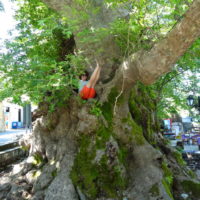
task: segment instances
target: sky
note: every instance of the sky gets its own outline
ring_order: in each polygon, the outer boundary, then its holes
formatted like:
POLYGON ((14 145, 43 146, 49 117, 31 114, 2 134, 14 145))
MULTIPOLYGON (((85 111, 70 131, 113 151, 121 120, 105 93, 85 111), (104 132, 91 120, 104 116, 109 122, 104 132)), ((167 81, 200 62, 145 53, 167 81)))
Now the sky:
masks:
POLYGON ((0 45, 2 48, 3 42, 3 40, 11 38, 11 37, 8 33, 8 31, 13 30, 15 28, 16 22, 14 19, 13 14, 14 16, 14 10, 16 7, 16 5, 12 2, 9 0, 1 0, 2 3, 4 7, 4 11, 1 11, 0 14, 0 28, 1 26, 0 33, 0 45))

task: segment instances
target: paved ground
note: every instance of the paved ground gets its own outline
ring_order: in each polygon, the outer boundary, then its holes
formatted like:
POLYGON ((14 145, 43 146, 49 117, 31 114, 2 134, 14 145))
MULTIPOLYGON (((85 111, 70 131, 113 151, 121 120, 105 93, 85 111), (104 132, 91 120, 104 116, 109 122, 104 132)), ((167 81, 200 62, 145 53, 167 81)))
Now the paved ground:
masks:
MULTIPOLYGON (((188 144, 184 144, 184 150, 187 152, 195 151, 195 152, 199 151, 198 145, 188 144)), ((182 140, 170 140, 171 146, 174 146, 175 147, 177 142, 182 140)))
POLYGON ((198 145, 184 145, 184 149, 186 152, 195 151, 195 152, 199 151, 198 145))
MULTIPOLYGON (((24 135, 22 134, 26 134, 26 130, 24 129, 10 129, 12 130, 8 130, 4 132, 0 132, 0 145, 1 145, 12 142, 18 139, 24 135)), ((184 145, 184 149, 186 152, 191 151, 199 151, 198 145, 186 144, 184 145)), ((174 146, 175 147, 178 140, 170 140, 171 146, 174 146)))
POLYGON ((4 132, 0 132, 0 145, 1 145, 12 142, 16 141, 18 139, 24 135, 22 134, 26 134, 26 130, 24 129, 11 129, 13 130, 8 130, 4 132))

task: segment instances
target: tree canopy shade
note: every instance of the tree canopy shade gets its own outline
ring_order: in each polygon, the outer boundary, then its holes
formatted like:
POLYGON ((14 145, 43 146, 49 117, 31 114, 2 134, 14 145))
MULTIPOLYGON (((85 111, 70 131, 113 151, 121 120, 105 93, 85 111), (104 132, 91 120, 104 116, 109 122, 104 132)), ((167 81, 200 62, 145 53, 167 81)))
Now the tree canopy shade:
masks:
MULTIPOLYGON (((199 93, 199 86, 200 82, 199 75, 199 61, 198 57, 199 51, 199 39, 198 39, 179 60, 176 64, 172 71, 160 77, 158 81, 154 85, 157 92, 158 98, 157 97, 158 103, 158 114, 160 118, 168 118, 170 113, 178 113, 181 109, 187 110, 188 108, 186 102, 186 100, 189 94, 193 94, 198 97, 199 93)), ((198 114, 196 116, 198 119, 198 114)))
POLYGON ((181 44, 189 46, 198 36, 198 14, 190 16, 199 5, 198 1, 195 1, 184 18, 183 15, 190 5, 191 1, 92 1, 79 1, 71 1, 66 5, 64 1, 59 3, 47 2, 51 6, 61 12, 63 17, 46 8, 40 1, 21 1, 21 7, 16 17, 20 21, 18 28, 21 33, 14 43, 7 42, 7 47, 11 51, 4 58, 4 63, 1 64, 4 75, 2 79, 7 89, 1 93, 2 98, 8 96, 15 90, 15 100, 18 101, 20 96, 25 93, 29 95, 33 101, 40 102, 47 91, 53 91, 57 93, 61 89, 66 94, 70 94, 71 88, 77 87, 76 77, 84 68, 92 67, 94 61, 94 57, 100 57, 105 60, 105 65, 102 77, 105 81, 109 78, 121 63, 116 78, 112 80, 120 84, 129 85, 138 80, 147 83, 149 83, 156 80, 160 74, 169 71, 170 68, 188 47, 181 47, 181 44), (76 56, 72 56, 64 57, 71 52, 66 52, 66 46, 71 45, 75 35, 76 45, 76 56), (190 41, 183 38, 190 35, 177 35, 180 34, 189 34, 189 30, 184 30, 180 31, 181 27, 193 30, 190 41), (194 30, 191 27, 191 23, 186 21, 188 19, 195 21, 194 30), (12 76, 21 77, 19 82, 12 76), (175 57, 170 59, 170 55, 175 57), (167 33, 166 39, 163 39, 167 33))
MULTIPOLYGON (((124 79, 129 80, 133 77, 145 83, 151 83, 163 73, 169 71, 170 68, 185 51, 199 36, 199 1, 194 1, 190 8, 183 17, 172 30, 167 34, 166 38, 157 43, 151 50, 145 53, 144 51, 138 55, 130 55, 128 60, 123 60, 126 68, 125 73, 129 75, 124 79)), ((84 38, 82 33, 87 30, 93 35, 95 35, 95 29, 108 27, 119 19, 123 19, 123 23, 126 25, 129 21, 123 18, 130 18, 130 27, 133 22, 133 30, 137 30, 140 35, 142 31, 150 32, 155 26, 149 27, 146 24, 150 23, 147 18, 147 14, 143 13, 137 19, 133 18, 139 9, 141 13, 143 6, 147 11, 154 7, 154 14, 160 6, 167 4, 174 4, 176 15, 181 13, 176 11, 176 7, 187 8, 187 4, 183 3, 178 6, 176 1, 156 1, 149 3, 145 1, 140 2, 130 1, 109 2, 105 1, 87 1, 82 12, 84 12, 86 17, 82 18, 86 24, 82 23, 80 27, 76 26, 77 36, 77 47, 84 49, 84 44, 81 43, 81 38, 84 38), (95 13, 90 12, 91 8, 99 10, 95 13), (143 23, 145 27, 143 29, 137 25, 143 23), (127 4, 132 7, 132 10, 127 8, 127 4), (124 12, 120 12, 120 8, 124 12), (99 12, 103 10, 105 12, 99 12), (117 14, 113 13, 117 12, 117 14)), ((67 5, 61 6, 63 2, 56 4, 52 1, 45 1, 51 6, 61 12, 68 17, 69 21, 76 23, 77 16, 72 15, 79 11, 84 3, 83 1, 69 1, 67 5), (69 10, 70 8, 72 12, 65 12, 65 10, 69 10)), ((162 10, 168 14, 163 16, 157 15, 158 21, 157 26, 162 27, 163 21, 168 23, 173 21, 165 19, 166 15, 172 17, 174 13, 172 13, 162 10)), ((156 15, 152 15, 148 13, 151 17, 151 21, 156 15)), ((104 51, 104 54, 111 56, 110 53, 104 51)), ((100 48, 97 44, 96 51, 100 48)), ((101 47, 103 44, 103 40, 101 40, 101 47)), ((94 51, 94 47, 90 48, 94 51)), ((104 42, 107 42, 106 37, 104 42)), ((168 9, 170 9, 169 5, 168 9)))
MULTIPOLYGON (((196 182, 193 182, 194 174, 186 168, 179 152, 170 148, 165 140, 159 132, 157 113, 158 104, 162 98, 162 90, 167 89, 165 96, 172 96, 172 86, 175 77, 179 79, 179 74, 185 71, 198 71, 199 64, 200 0, 189 1, 173 0, 138 1, 132 0, 65 0, 60 1, 52 0, 43 0, 50 8, 38 0, 22 0, 20 4, 16 17, 19 21, 18 28, 20 32, 14 41, 7 41, 8 53, 1 55, 1 97, 13 96, 14 100, 19 101, 21 95, 26 94, 35 102, 42 102, 37 113, 38 118, 35 123, 32 137, 29 141, 30 153, 36 161, 35 170, 41 170, 35 181, 31 182, 33 189, 33 199, 58 200, 78 200, 82 198, 89 200, 119 200, 124 199, 133 200, 154 200, 163 199, 167 200, 180 199, 180 195, 194 184, 197 191, 189 194, 192 200, 200 197, 198 192, 199 186, 196 182), (77 85, 77 76, 85 69, 92 71, 95 66, 95 59, 100 60, 103 65, 100 81, 96 89, 98 95, 96 100, 84 102, 73 92, 77 85), (170 71, 174 65, 173 71, 161 77, 160 76, 170 71)), ((4 197, 12 199, 13 189, 4 197)))
POLYGON ((40 1, 24 2, 19 3, 19 9, 16 15, 16 19, 19 21, 17 28, 20 34, 12 41, 6 41, 7 53, 1 55, 1 98, 13 96, 15 102, 20 102, 20 99, 23 94, 29 96, 31 101, 39 103, 45 99, 42 98, 52 98, 52 95, 46 95, 49 93, 66 94, 62 96, 63 101, 69 96, 71 89, 77 85, 76 77, 80 72, 83 67, 80 64, 81 60, 77 56, 76 60, 73 59, 73 55, 66 57, 73 48, 74 42, 70 31, 65 22, 59 19, 59 15, 49 9, 40 1), (69 59, 72 64, 74 62, 74 68, 69 68, 69 59), (65 48, 67 44, 69 48, 65 48))

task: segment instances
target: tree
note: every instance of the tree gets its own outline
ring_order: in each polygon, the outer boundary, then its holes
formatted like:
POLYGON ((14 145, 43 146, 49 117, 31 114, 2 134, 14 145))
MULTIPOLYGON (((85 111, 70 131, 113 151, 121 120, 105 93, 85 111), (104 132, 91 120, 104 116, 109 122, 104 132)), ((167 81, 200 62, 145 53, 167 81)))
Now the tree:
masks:
MULTIPOLYGON (((181 111, 179 110, 190 110, 191 108, 187 106, 186 100, 189 94, 193 94, 198 97, 199 91, 199 80, 198 76, 199 72, 199 62, 197 58, 198 51, 199 50, 195 47, 198 46, 199 40, 197 40, 188 51, 176 64, 172 71, 163 76, 155 83, 155 87, 157 95, 158 109, 157 107, 159 117, 162 118, 169 118, 171 113, 177 113, 181 111)), ((198 119, 198 116, 194 116, 195 118, 197 117, 198 119)))
MULTIPOLYGON (((200 0, 195 0, 191 5, 189 1, 122 1, 97 1, 69 0, 57 2, 49 0, 43 1, 60 13, 66 21, 58 38, 62 38, 63 29, 73 33, 67 39, 73 38, 73 45, 65 45, 63 49, 71 49, 64 53, 72 57, 62 57, 61 71, 60 75, 56 70, 59 65, 61 53, 57 48, 57 43, 48 49, 37 47, 38 54, 31 47, 35 38, 31 38, 30 49, 24 48, 26 52, 25 56, 31 56, 18 62, 22 55, 16 56, 17 63, 13 63, 12 54, 8 54, 10 60, 3 58, 4 67, 11 63, 9 69, 13 69, 15 73, 23 71, 25 76, 38 76, 38 73, 27 73, 38 67, 43 76, 47 76, 45 80, 51 80, 51 76, 57 80, 68 81, 63 76, 67 70, 68 77, 74 69, 73 58, 87 58, 87 67, 94 66, 95 57, 104 62, 101 83, 97 87, 98 101, 82 102, 77 95, 68 95, 66 106, 56 107, 53 112, 48 112, 50 105, 65 96, 63 92, 64 87, 60 86, 57 94, 53 84, 47 85, 40 96, 39 101, 44 101, 39 107, 41 117, 36 120, 31 145, 30 153, 34 158, 38 172, 31 171, 37 177, 33 185, 33 199, 68 199, 72 200, 85 199, 134 199, 138 200, 155 199, 179 199, 183 191, 187 192, 192 189, 191 199, 199 198, 198 192, 193 190, 199 187, 198 183, 192 182, 192 174, 185 166, 180 154, 166 145, 164 140, 158 132, 159 127, 155 115, 156 107, 155 94, 151 87, 146 87, 142 83, 151 84, 163 74, 171 70, 171 68, 199 36, 200 22, 200 0), (48 102, 44 95, 52 97, 48 102), (36 54, 39 58, 33 59, 36 54), (46 72, 44 66, 48 65, 46 72), (40 54, 45 51, 45 56, 40 54), (54 66, 52 70, 48 66, 54 66), (24 66, 21 70, 20 66, 24 66)), ((24 14, 30 8, 31 17, 20 17, 29 20, 21 23, 21 30, 31 24, 26 30, 28 35, 36 37, 34 24, 45 24, 42 18, 48 19, 49 12, 41 12, 43 5, 37 1, 26 1, 20 13, 24 14), (43 16, 35 21, 29 21, 34 15, 36 9, 43 16)), ((50 15, 55 21, 62 17, 50 15)), ((46 48, 55 40, 54 36, 49 44, 48 41, 46 48)), ((4 70, 4 73, 9 75, 10 70, 4 70)), ((28 44, 23 41, 27 36, 21 38, 23 44, 28 44)), ((46 38, 38 42, 46 42, 46 38)), ((76 75, 83 69, 78 69, 76 75)), ((21 79, 12 80, 15 83, 21 79)), ((13 195, 11 190, 8 197, 13 195)), ((72 88, 68 87, 68 91, 72 91, 72 88)), ((42 36, 40 31, 38 37, 42 36)), ((30 89, 35 88, 30 85, 30 89)))

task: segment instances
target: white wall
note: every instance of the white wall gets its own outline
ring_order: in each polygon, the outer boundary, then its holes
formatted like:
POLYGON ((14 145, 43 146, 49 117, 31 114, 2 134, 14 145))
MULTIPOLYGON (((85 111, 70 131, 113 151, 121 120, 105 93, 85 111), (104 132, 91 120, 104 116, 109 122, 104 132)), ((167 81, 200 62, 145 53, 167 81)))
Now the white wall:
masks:
POLYGON ((21 106, 7 102, 8 101, 3 101, 3 107, 5 119, 6 129, 11 129, 12 127, 12 122, 18 122, 19 120, 19 115, 18 113, 20 109, 21 111, 21 122, 23 122, 23 108, 21 106), (9 112, 6 112, 6 108, 9 108, 9 112))
POLYGON ((172 132, 176 134, 176 136, 181 135, 179 134, 183 133, 184 129, 183 131, 183 127, 182 123, 178 122, 173 122, 172 125, 172 132))

